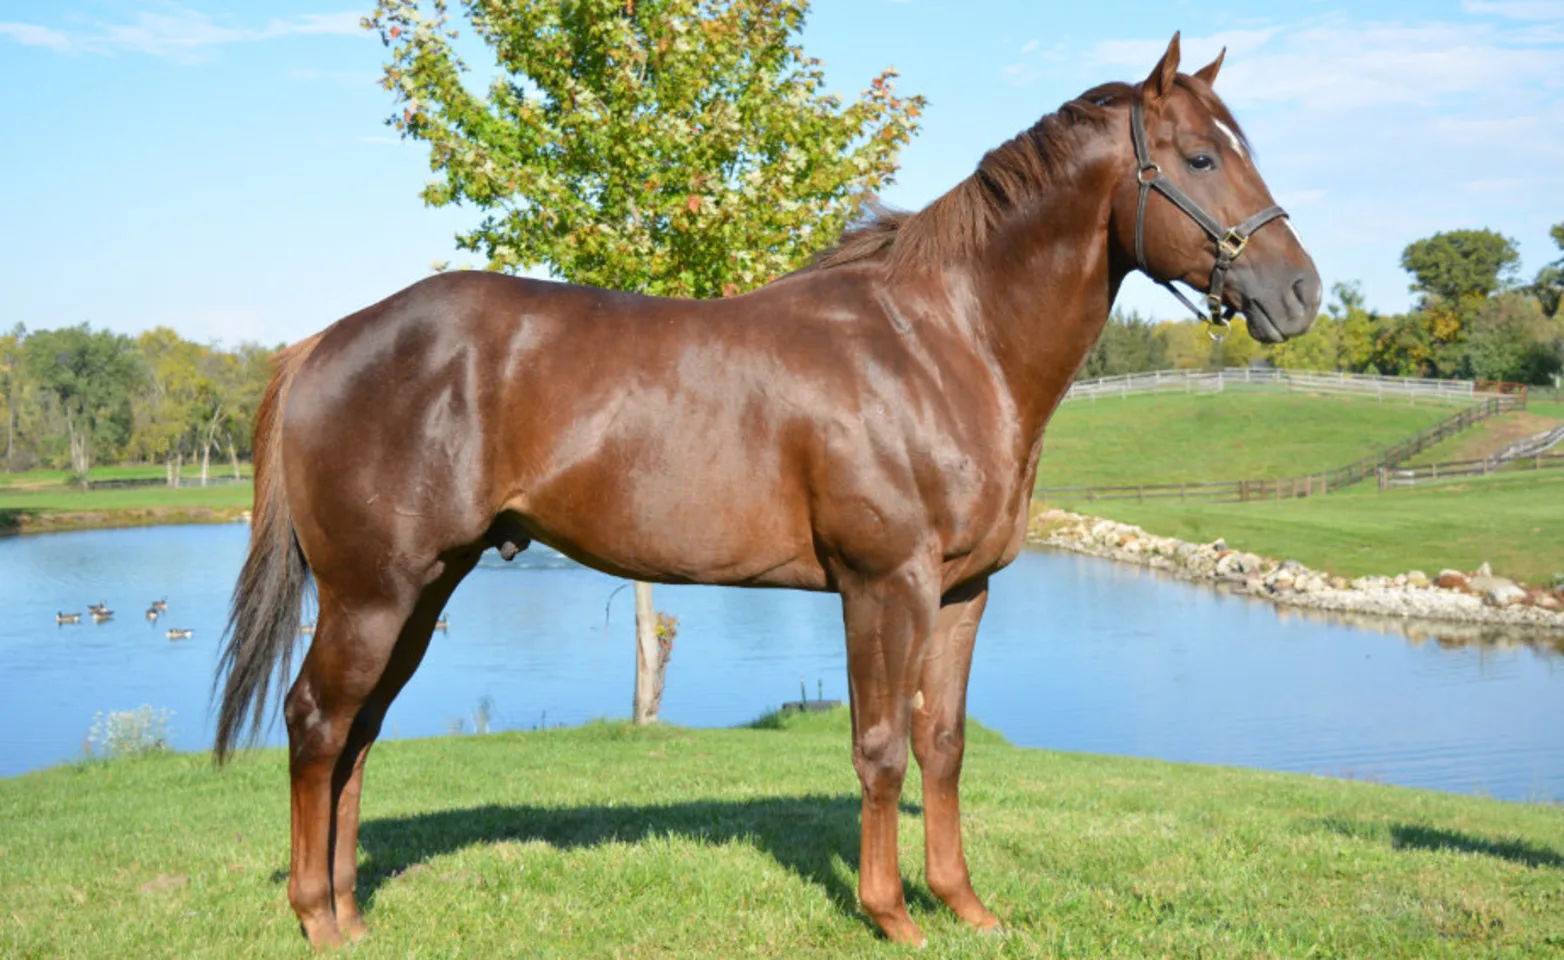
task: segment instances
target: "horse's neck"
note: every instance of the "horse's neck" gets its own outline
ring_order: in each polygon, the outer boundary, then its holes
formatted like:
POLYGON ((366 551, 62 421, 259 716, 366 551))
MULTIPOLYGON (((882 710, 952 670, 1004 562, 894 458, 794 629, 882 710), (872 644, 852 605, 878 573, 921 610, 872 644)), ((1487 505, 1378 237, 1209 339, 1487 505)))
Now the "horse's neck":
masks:
POLYGON ((1109 209, 1116 178, 1123 165, 1105 150, 1095 159, 1081 165, 1070 182, 1057 184, 1047 196, 1033 202, 1026 215, 999 232, 978 258, 981 324, 1016 411, 1023 436, 1034 447, 1050 415, 1101 332, 1124 273, 1109 254, 1109 209))

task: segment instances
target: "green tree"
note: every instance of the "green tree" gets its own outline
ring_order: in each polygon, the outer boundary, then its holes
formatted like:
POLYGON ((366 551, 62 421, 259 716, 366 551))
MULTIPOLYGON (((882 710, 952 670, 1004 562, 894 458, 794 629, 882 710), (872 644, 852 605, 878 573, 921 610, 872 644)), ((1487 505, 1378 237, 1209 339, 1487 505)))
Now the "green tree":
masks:
POLYGON ((1265 357, 1274 366, 1281 369, 1317 371, 1334 371, 1345 368, 1340 366, 1341 344, 1341 324, 1329 313, 1317 318, 1310 330, 1303 336, 1265 348, 1265 357))
POLYGON ((1401 264, 1415 278, 1409 289, 1453 305, 1459 304, 1467 297, 1487 298, 1505 287, 1518 267, 1519 255, 1513 241, 1490 229, 1444 231, 1410 244, 1403 252, 1401 264))
POLYGON ((1134 312, 1126 315, 1116 310, 1111 316, 1083 366, 1078 377, 1088 379, 1165 369, 1170 367, 1165 339, 1157 336, 1155 324, 1134 312))
POLYGON ((18 424, 18 403, 21 397, 22 357, 22 344, 26 335, 25 328, 18 323, 11 332, 0 336, 0 399, 4 400, 6 411, 6 439, 5 458, 7 471, 14 469, 15 453, 15 443, 18 424))
POLYGON ((392 49, 383 82, 401 107, 389 121, 405 136, 428 142, 436 178, 422 193, 429 205, 472 204, 487 213, 481 225, 457 237, 460 246, 487 256, 489 269, 509 271, 543 265, 570 282, 671 296, 712 297, 750 289, 801 265, 812 252, 834 241, 869 196, 891 181, 898 152, 914 132, 924 100, 895 94, 889 69, 873 79, 863 97, 847 105, 825 91, 822 67, 796 44, 809 4, 799 0, 464 0, 465 18, 495 58, 496 75, 483 96, 466 87, 467 67, 451 49, 452 30, 447 1, 394 0, 381 0, 365 22, 392 49))
POLYGON ((1541 268, 1530 288, 1530 292, 1537 300, 1546 316, 1558 318, 1564 317, 1564 222, 1552 226, 1550 233, 1561 253, 1559 258, 1541 268))
POLYGON ((143 378, 143 368, 130 338, 107 331, 93 331, 85 325, 31 333, 23 344, 23 364, 30 379, 53 404, 67 431, 69 465, 78 482, 86 486, 95 449, 112 450, 129 439, 131 424, 131 396, 143 378))
POLYGON ((1486 301, 1473 319, 1464 344, 1465 375, 1477 379, 1523 382, 1538 385, 1551 384, 1560 367, 1561 353, 1564 349, 1564 328, 1544 315, 1536 300, 1516 294, 1507 294, 1486 301))
POLYGON ((261 399, 273 371, 273 358, 279 348, 269 348, 254 344, 241 344, 234 352, 235 373, 230 388, 229 401, 231 413, 230 425, 224 439, 228 449, 234 478, 239 478, 239 456, 250 456, 256 416, 261 399))

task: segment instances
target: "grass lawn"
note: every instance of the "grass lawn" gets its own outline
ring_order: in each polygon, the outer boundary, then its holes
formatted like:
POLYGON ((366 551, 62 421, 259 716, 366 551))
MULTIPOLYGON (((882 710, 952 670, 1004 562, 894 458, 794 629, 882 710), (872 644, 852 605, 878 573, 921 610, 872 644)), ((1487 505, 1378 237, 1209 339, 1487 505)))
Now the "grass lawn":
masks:
POLYGON ((89 528, 235 520, 253 504, 253 484, 246 482, 203 487, 173 488, 158 486, 83 491, 65 486, 37 487, 28 489, 0 486, 0 533, 30 533, 89 528))
MULTIPOLYGON (((70 484, 70 472, 65 470, 37 469, 12 473, 0 472, 0 488, 65 487, 70 484)), ((166 476, 165 467, 159 464, 130 464, 132 465, 94 466, 89 473, 92 482, 120 480, 163 480, 166 476)), ((225 460, 220 463, 214 461, 209 474, 213 477, 230 477, 232 472, 229 462, 225 460)), ((184 475, 184 483, 192 485, 199 483, 199 463, 193 470, 187 466, 184 475)), ((241 476, 249 477, 252 472, 250 463, 240 463, 241 476)))
POLYGON ((1564 571, 1564 470, 1507 473, 1382 492, 1369 482, 1324 496, 1282 501, 1180 504, 1177 500, 1069 502, 1057 500, 1056 505, 1139 525, 1151 532, 1196 541, 1225 537, 1231 546, 1349 576, 1387 574, 1420 568, 1431 575, 1446 567, 1469 570, 1488 560, 1498 573, 1543 584, 1564 571))
MULTIPOLYGON (((699 730, 596 724, 571 729, 387 743, 375 748, 365 792, 359 891, 374 933, 350 956, 881 957, 913 953, 878 940, 855 909, 859 801, 843 711, 765 729, 699 730)), ((966 839, 975 885, 1009 927, 1002 937, 973 934, 935 905, 923 882, 918 777, 910 776, 901 839, 909 903, 936 956, 1405 957, 1536 956, 1564 951, 1564 819, 1556 808, 1292 775, 1018 749, 978 729, 965 766, 966 839)), ((0 782, 0 942, 7 957, 306 956, 285 898, 288 808, 284 755, 273 749, 216 772, 204 756, 177 755, 65 767, 0 782)))
POLYGON ((1038 481, 1039 486, 1119 485, 1211 481, 1290 476, 1337 468, 1367 456, 1457 412, 1459 406, 1398 401, 1234 388, 1215 395, 1160 394, 1072 402, 1060 406, 1047 428, 1038 481))

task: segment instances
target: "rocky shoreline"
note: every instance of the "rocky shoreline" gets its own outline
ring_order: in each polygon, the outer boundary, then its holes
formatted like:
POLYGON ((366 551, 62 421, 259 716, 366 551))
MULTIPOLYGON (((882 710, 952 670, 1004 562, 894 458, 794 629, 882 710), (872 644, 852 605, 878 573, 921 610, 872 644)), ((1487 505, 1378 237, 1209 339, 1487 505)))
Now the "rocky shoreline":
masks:
POLYGON ((1190 581, 1205 582, 1288 607, 1368 616, 1489 626, 1564 637, 1564 590, 1527 587, 1491 573, 1486 565, 1474 573, 1446 569, 1433 576, 1414 570, 1392 576, 1368 576, 1350 580, 1310 569, 1294 560, 1281 561, 1231 549, 1220 539, 1203 545, 1151 534, 1129 524, 1051 509, 1034 516, 1028 535, 1034 543, 1153 568, 1190 581))

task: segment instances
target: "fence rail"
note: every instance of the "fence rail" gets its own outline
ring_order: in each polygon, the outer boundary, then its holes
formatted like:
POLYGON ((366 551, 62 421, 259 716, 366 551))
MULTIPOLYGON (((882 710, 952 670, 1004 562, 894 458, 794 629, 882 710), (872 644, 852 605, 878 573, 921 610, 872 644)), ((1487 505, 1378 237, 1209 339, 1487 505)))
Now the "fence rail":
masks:
MULTIPOLYGON (((1297 498, 1327 493, 1380 476, 1382 489, 1386 482, 1381 476, 1382 471, 1390 470, 1426 449, 1467 429, 1478 422, 1509 411, 1525 409, 1525 393, 1491 395, 1406 439, 1351 464, 1332 470, 1288 477, 1189 482, 1185 483, 1094 486, 1040 486, 1034 491, 1046 498, 1079 500, 1164 499, 1230 501, 1297 498)), ((1538 457, 1539 463, 1553 458, 1538 457)))
MULTIPOLYGON (((1397 399, 1468 403, 1482 396, 1492 394, 1514 394, 1519 385, 1465 380, 1447 380, 1243 367, 1235 367, 1216 371, 1188 370, 1156 371, 1074 382, 1066 394, 1063 402, 1104 397, 1122 397, 1134 394, 1175 392, 1188 393, 1216 393, 1236 385, 1266 385, 1320 393, 1339 393, 1397 399)), ((1525 387, 1519 386, 1519 395, 1524 396, 1525 387)))
POLYGON ((1386 469, 1379 472, 1380 489, 1415 486, 1420 483, 1467 476, 1484 476, 1496 473, 1523 470, 1538 470, 1564 468, 1564 453, 1556 454, 1541 454, 1528 457, 1519 457, 1503 461, 1487 459, 1452 461, 1413 467, 1386 469))

